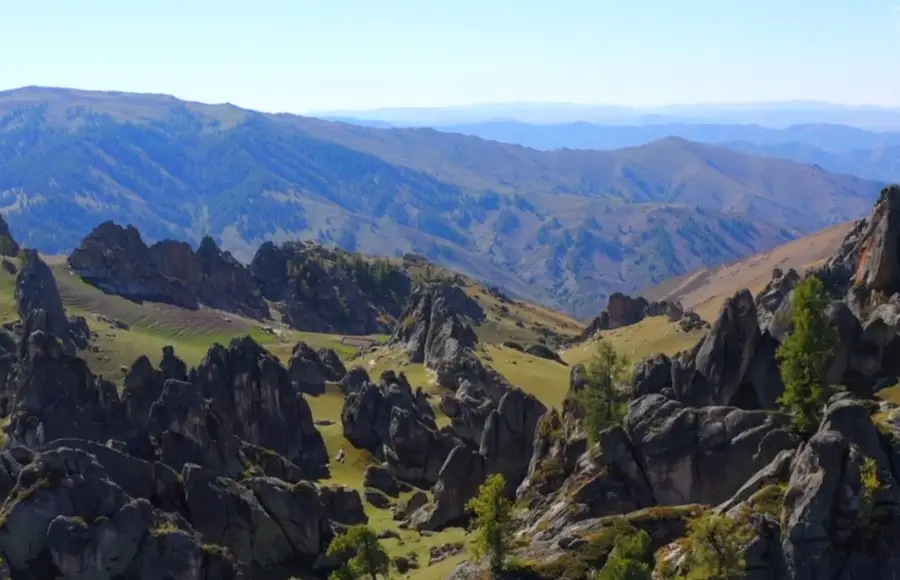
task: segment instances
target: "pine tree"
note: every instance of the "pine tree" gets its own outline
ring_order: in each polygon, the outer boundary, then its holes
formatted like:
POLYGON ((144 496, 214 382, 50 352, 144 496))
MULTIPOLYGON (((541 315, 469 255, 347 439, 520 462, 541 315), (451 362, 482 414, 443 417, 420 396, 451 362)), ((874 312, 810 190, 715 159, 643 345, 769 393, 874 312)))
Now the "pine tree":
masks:
POLYGON ((652 566, 649 561, 650 557, 650 536, 646 531, 641 530, 634 534, 623 534, 616 539, 613 551, 602 569, 591 576, 592 580, 652 580, 652 566))
POLYGON ((624 416, 627 405, 624 398, 617 389, 617 385, 623 381, 630 363, 626 357, 619 355, 612 345, 601 340, 593 357, 586 369, 586 382, 576 396, 584 412, 584 422, 589 439, 594 443, 601 430, 621 422, 624 416))
POLYGON ((830 327, 826 310, 830 301, 821 280, 813 276, 801 281, 793 291, 792 310, 793 329, 777 351, 777 357, 785 390, 779 401, 782 406, 792 414, 796 428, 802 432, 810 432, 815 429, 821 418, 822 409, 835 390, 828 382, 827 373, 837 342, 836 331, 830 327))
POLYGON ((497 573, 502 570, 511 542, 513 530, 512 523, 512 504, 506 496, 505 489, 506 485, 504 477, 500 474, 494 474, 480 487, 478 495, 468 502, 467 508, 473 511, 475 515, 472 526, 476 532, 474 550, 476 557, 489 556, 492 570, 497 573))
POLYGON ((366 525, 356 525, 334 538, 328 548, 327 555, 337 559, 344 560, 343 566, 332 574, 331 580, 347 580, 359 578, 368 578, 372 580, 377 580, 378 575, 388 576, 390 560, 386 552, 380 544, 374 531, 366 525))
POLYGON ((678 580, 739 580, 744 578, 746 565, 743 550, 752 538, 752 532, 747 525, 727 516, 710 514, 691 520, 688 525, 688 540, 685 544, 688 548, 681 566, 686 574, 678 576, 678 580))

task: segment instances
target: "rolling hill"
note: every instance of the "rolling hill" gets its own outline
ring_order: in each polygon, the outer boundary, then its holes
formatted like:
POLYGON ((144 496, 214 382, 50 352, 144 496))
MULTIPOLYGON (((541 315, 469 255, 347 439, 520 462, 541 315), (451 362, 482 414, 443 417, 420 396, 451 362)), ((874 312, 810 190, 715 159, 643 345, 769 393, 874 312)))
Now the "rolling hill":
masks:
POLYGON ((706 320, 713 320, 725 299, 745 288, 756 294, 771 280, 773 270, 777 268, 785 271, 792 268, 801 273, 822 263, 837 252, 855 222, 846 222, 788 243, 767 252, 751 256, 740 261, 711 268, 706 268, 668 281, 646 291, 645 295, 648 299, 680 301, 685 308, 694 310, 706 320))
POLYGON ((580 317, 596 314, 612 291, 632 292, 700 268, 730 262, 867 212, 881 184, 784 160, 758 157, 675 138, 617 151, 540 151, 427 129, 380 129, 287 115, 267 115, 230 106, 189 103, 166 96, 29 88, 0 93, 0 207, 18 240, 48 253, 67 252, 99 222, 109 219, 137 226, 150 242, 168 237, 196 243, 207 233, 245 262, 262 240, 312 240, 366 253, 396 256, 411 252, 504 288, 516 296, 559 306, 580 317))
MULTIPOLYGON (((534 124, 511 121, 493 121, 480 123, 433 125, 435 129, 548 151, 558 149, 591 149, 610 150, 629 147, 638 147, 672 136, 758 156, 785 159, 811 165, 817 165, 830 172, 855 175, 867 179, 890 182, 900 179, 900 131, 879 132, 845 125, 825 124, 794 125, 781 128, 752 125, 701 123, 656 123, 640 125, 603 125, 585 122, 553 124, 534 124)), ((373 126, 369 121, 352 121, 373 126)))

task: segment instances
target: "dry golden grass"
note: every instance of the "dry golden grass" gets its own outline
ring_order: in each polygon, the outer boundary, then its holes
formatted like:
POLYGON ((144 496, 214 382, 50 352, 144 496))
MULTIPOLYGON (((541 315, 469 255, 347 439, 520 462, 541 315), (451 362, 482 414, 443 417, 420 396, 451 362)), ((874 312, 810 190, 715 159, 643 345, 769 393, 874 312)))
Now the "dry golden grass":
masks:
POLYGON ((474 330, 482 342, 499 344, 505 341, 512 341, 526 343, 538 342, 539 335, 534 326, 541 326, 565 337, 575 337, 583 330, 583 325, 569 316, 540 305, 516 300, 502 302, 478 284, 467 284, 465 288, 466 293, 477 301, 483 308, 488 318, 486 322, 474 330))
MULTIPOLYGON (((612 345, 618 353, 627 357, 632 363, 636 363, 648 355, 662 353, 670 356, 693 347, 706 331, 683 332, 677 324, 671 322, 665 317, 650 317, 634 325, 600 333, 600 337, 612 345)), ((570 364, 585 363, 590 360, 596 350, 596 340, 575 346, 561 353, 563 360, 570 364)))
POLYGON ((837 251, 852 226, 852 222, 840 224, 781 246, 765 253, 759 254, 731 264, 703 270, 666 282, 647 291, 644 295, 649 299, 657 300, 661 299, 680 300, 685 308, 694 310, 706 320, 713 321, 725 299, 745 288, 756 294, 770 281, 772 272, 776 267, 785 270, 793 268, 801 272, 821 264, 837 251))

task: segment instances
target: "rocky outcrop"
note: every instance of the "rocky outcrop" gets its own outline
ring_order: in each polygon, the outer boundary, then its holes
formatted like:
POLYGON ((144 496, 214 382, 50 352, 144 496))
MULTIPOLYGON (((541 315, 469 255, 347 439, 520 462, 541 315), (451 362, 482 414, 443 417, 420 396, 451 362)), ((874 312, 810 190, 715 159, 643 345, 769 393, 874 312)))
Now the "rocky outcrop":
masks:
POLYGON ((4 256, 15 257, 19 255, 21 248, 12 235, 8 225, 2 215, 0 215, 0 256, 4 256))
POLYGON ((333 349, 325 348, 319 348, 316 352, 319 362, 323 369, 327 380, 334 382, 338 382, 342 380, 347 373, 347 369, 342 362, 339 356, 333 349))
POLYGON ((781 578, 796 580, 859 578, 866 577, 889 578, 900 573, 900 559, 897 555, 900 544, 900 486, 897 479, 897 437, 894 427, 876 427, 872 420, 870 404, 842 395, 835 398, 828 406, 818 431, 795 452, 783 452, 754 476, 729 500, 720 505, 716 510, 748 524, 752 537, 745 550, 749 578, 781 578))
MULTIPOLYGON (((70 268, 88 282, 107 292, 138 301, 148 300, 168 303, 179 307, 194 309, 198 307, 197 297, 188 288, 185 280, 174 279, 164 276, 159 266, 137 230, 131 226, 124 228, 108 220, 95 228, 69 256, 68 261, 70 268)), ((190 248, 180 245, 168 246, 167 255, 170 259, 165 267, 170 273, 177 268, 173 265, 178 256, 185 260, 190 248)), ((189 266, 183 266, 178 270, 189 271, 189 266)))
POLYGON ((47 318, 43 310, 32 310, 26 322, 20 358, 11 380, 11 397, 12 417, 6 429, 12 443, 35 448, 55 439, 69 437, 105 440, 110 434, 121 430, 124 415, 115 385, 93 375, 84 360, 66 352, 55 336, 43 330, 31 331, 32 325, 45 326, 45 323, 34 323, 47 318))
POLYGON ((424 506, 410 517, 411 524, 418 529, 433 530, 465 521, 467 517, 466 503, 473 497, 489 475, 498 473, 503 475, 507 485, 506 493, 512 497, 528 472, 529 464, 534 453, 534 441, 537 424, 547 409, 534 397, 518 389, 512 389, 503 395, 498 405, 492 407, 485 421, 478 448, 463 444, 456 446, 441 467, 434 490, 434 502, 424 506))
POLYGON ((21 471, 10 502, 6 504, 0 531, 0 550, 14 577, 117 578, 128 580, 171 577, 176 578, 235 579, 243 576, 229 550, 218 548, 212 551, 181 516, 161 511, 145 499, 132 497, 110 479, 107 472, 94 456, 84 451, 62 446, 42 453, 21 471))
POLYGON ((533 344, 524 349, 525 353, 534 356, 550 360, 565 365, 566 363, 561 358, 557 352, 542 344, 533 344))
POLYGON ((313 561, 323 550, 323 531, 329 525, 315 488, 307 484, 290 485, 272 478, 253 478, 239 484, 233 480, 215 476, 212 472, 189 464, 183 472, 186 508, 193 525, 204 541, 229 548, 240 561, 259 569, 270 569, 290 561, 313 561))
POLYGON ((249 337, 233 340, 228 348, 215 344, 195 371, 191 373, 191 381, 196 384, 204 398, 213 400, 221 409, 222 420, 219 425, 230 424, 236 437, 280 454, 304 470, 308 477, 319 477, 327 473, 328 458, 323 439, 313 423, 310 407, 302 395, 294 389, 289 373, 278 360, 249 337))
POLYGON ((421 286, 416 290, 389 340, 388 345, 405 350, 411 363, 422 363, 433 368, 444 362, 457 359, 462 351, 474 346, 478 339, 471 327, 465 320, 480 322, 485 316, 479 304, 465 294, 461 288, 447 285, 421 286))
POLYGON ((438 431, 433 411, 421 391, 413 392, 403 374, 397 375, 389 371, 382 374, 380 385, 365 383, 358 390, 347 394, 342 413, 343 434, 355 447, 367 450, 377 457, 386 461, 391 474, 401 480, 420 485, 431 486, 436 482, 439 471, 449 453, 455 444, 450 436, 438 431))
POLYGON ((610 330, 639 323, 646 317, 667 316, 674 321, 679 320, 683 314, 683 309, 680 304, 668 301, 650 302, 642 297, 633 298, 620 292, 615 292, 609 297, 606 309, 598 316, 591 321, 575 342, 581 342, 592 339, 599 331, 610 330))
POLYGON ((267 241, 258 249, 249 268, 262 295, 268 300, 277 304, 283 322, 295 328, 317 332, 338 332, 356 335, 388 333, 411 292, 411 281, 405 273, 383 261, 374 261, 336 249, 328 249, 309 243, 287 243, 279 247, 267 241))
POLYGON ((889 296, 900 290, 900 257, 898 247, 900 240, 900 185, 892 185, 882 191, 871 216, 865 220, 861 220, 847 236, 841 248, 835 256, 830 259, 822 269, 823 277, 833 291, 841 295, 847 291, 851 284, 867 288, 889 296))
POLYGON ((683 352, 671 359, 661 355, 651 355, 637 365, 633 380, 633 397, 664 393, 690 406, 732 405, 748 409, 775 409, 784 388, 775 357, 778 341, 770 333, 785 317, 773 315, 771 308, 779 311, 787 295, 783 290, 786 283, 778 276, 761 296, 762 300, 755 301, 749 291, 743 290, 726 300, 715 323, 706 335, 692 350, 683 352), (761 322, 765 323, 765 332, 761 327, 761 322), (775 285, 782 290, 771 290, 775 285))
MULTIPOLYGON (((268 305, 261 295, 250 272, 229 253, 220 249, 212 238, 207 236, 202 239, 194 255, 192 262, 199 268, 196 289, 196 294, 200 303, 212 308, 239 314, 255 319, 269 318, 270 314, 268 305)), ((151 251, 156 245, 151 247, 151 251)))
POLYGON ((196 253, 187 243, 165 240, 148 247, 133 226, 124 228, 112 222, 104 222, 90 233, 67 259, 70 268, 88 282, 107 292, 138 301, 162 302, 183 308, 196 309, 202 304, 215 308, 256 318, 267 318, 269 314, 268 306, 261 296, 249 271, 226 252, 222 252, 211 238, 204 238, 196 253))
POLYGON ((163 350, 163 355, 158 370, 154 368, 148 357, 142 356, 135 360, 126 374, 121 395, 127 418, 127 423, 134 436, 146 430, 151 407, 161 396, 165 382, 170 379, 185 381, 187 377, 186 364, 176 356, 173 347, 167 345, 163 350))
POLYGON ((364 486, 368 488, 372 488, 392 497, 396 497, 401 493, 412 490, 409 486, 397 480, 388 468, 377 466, 369 466, 365 471, 363 479, 364 486))
POLYGON ((747 411, 731 407, 690 408, 659 395, 649 395, 632 402, 623 427, 615 427, 602 432, 596 445, 576 459, 569 454, 560 429, 548 429, 547 437, 556 432, 556 462, 532 461, 527 485, 520 489, 520 497, 530 500, 531 508, 526 530, 545 530, 549 534, 558 533, 580 519, 612 516, 655 506, 676 506, 694 504, 718 504, 730 498, 752 477, 783 451, 795 448, 800 443, 791 432, 789 416, 763 411, 747 411), (529 488, 541 486, 546 493, 529 493, 529 488))
POLYGON ((162 461, 178 470, 189 464, 203 466, 218 474, 238 478, 243 471, 243 463, 240 457, 240 443, 234 432, 234 428, 219 400, 204 397, 203 392, 196 384, 174 380, 167 380, 158 400, 151 406, 146 430, 155 443, 156 453, 162 461))
POLYGON ((299 342, 294 348, 288 365, 289 373, 294 384, 301 393, 316 396, 324 394, 327 381, 340 381, 346 375, 346 370, 335 352, 330 349, 322 349, 315 351, 303 342, 299 342))
POLYGON ((359 493, 352 489, 344 486, 324 486, 319 489, 319 497, 325 512, 332 521, 349 526, 366 523, 368 519, 359 493))
POLYGON ((76 345, 82 347, 87 346, 84 332, 73 333, 60 297, 56 281, 51 270, 35 250, 24 250, 23 265, 16 278, 15 297, 17 311, 21 320, 25 322, 33 311, 40 310, 44 312, 39 328, 32 326, 32 330, 42 330, 50 333, 61 339, 69 351, 76 345))

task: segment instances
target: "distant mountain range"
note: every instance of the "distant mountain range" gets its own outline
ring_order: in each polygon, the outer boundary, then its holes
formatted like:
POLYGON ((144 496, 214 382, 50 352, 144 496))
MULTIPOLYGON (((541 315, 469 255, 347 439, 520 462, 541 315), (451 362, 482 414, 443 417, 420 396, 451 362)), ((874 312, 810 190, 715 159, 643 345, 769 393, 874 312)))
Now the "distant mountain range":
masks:
POLYGON ((277 241, 308 239, 370 254, 396 255, 415 253, 526 298, 560 306, 580 317, 598 313, 613 290, 632 292, 702 267, 733 261, 810 232, 866 214, 883 183, 793 162, 758 156, 677 138, 659 139, 642 146, 606 151, 543 151, 430 129, 375 128, 289 115, 268 115, 227 105, 188 103, 166 96, 31 88, 0 93, 0 207, 18 240, 47 252, 69 252, 96 224, 108 219, 137 226, 151 241, 169 237, 197 243, 207 233, 245 262, 265 238, 277 241))
MULTIPOLYGON (((757 125, 715 124, 688 124, 602 125, 584 122, 560 124, 535 124, 507 121, 434 126, 438 130, 543 150, 568 149, 591 149, 608 150, 645 145, 666 137, 677 136, 688 140, 715 145, 759 156, 782 158, 819 166, 831 172, 853 174, 864 178, 882 181, 900 181, 900 132, 875 132, 844 125, 816 124, 774 128, 757 125)), ((383 122, 354 120, 358 125, 387 127, 391 126, 383 122)))
POLYGON ((510 103, 437 107, 407 108, 386 108, 371 110, 316 112, 314 116, 376 125, 445 127, 450 125, 504 122, 539 124, 568 124, 580 122, 610 125, 721 124, 758 125, 775 128, 785 128, 795 125, 837 124, 873 130, 900 130, 900 109, 875 106, 842 105, 812 101, 772 102, 732 104, 694 104, 644 108, 606 105, 586 105, 566 103, 510 103))

